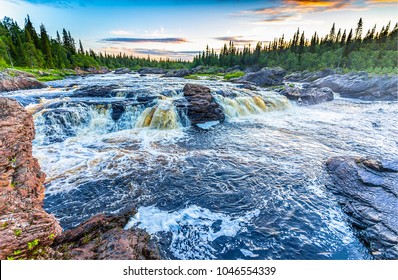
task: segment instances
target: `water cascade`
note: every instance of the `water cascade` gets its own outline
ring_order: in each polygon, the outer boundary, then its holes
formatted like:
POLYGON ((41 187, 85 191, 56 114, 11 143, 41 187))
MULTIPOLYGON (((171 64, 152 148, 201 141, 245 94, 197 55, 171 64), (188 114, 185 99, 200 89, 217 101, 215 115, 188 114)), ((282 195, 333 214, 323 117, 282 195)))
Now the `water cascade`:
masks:
POLYGON ((215 97, 217 101, 223 108, 224 112, 228 118, 247 116, 255 114, 258 114, 274 110, 281 110, 287 108, 289 103, 285 97, 267 93, 263 95, 258 95, 248 96, 240 95, 234 98, 218 95, 215 97))
POLYGON ((167 130, 179 128, 181 126, 179 121, 178 115, 174 106, 171 100, 165 99, 161 99, 154 107, 146 108, 138 119, 135 127, 140 128, 148 127, 154 129, 167 130))

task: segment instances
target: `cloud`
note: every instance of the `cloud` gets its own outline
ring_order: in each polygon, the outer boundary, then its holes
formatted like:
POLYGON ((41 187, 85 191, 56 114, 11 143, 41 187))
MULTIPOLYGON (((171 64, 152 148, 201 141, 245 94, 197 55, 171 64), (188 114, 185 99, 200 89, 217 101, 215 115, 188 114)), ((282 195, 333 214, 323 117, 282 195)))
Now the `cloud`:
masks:
POLYGON ((102 48, 103 52, 117 54, 121 52, 131 55, 141 57, 147 57, 148 55, 152 57, 161 58, 159 57, 165 58, 178 59, 191 60, 195 56, 202 52, 200 51, 191 50, 187 51, 178 51, 163 49, 154 49, 136 48, 120 47, 120 48, 112 46, 102 48))
POLYGON ((214 39, 221 41, 230 42, 228 41, 233 41, 235 43, 242 43, 242 44, 254 42, 254 40, 246 39, 242 39, 245 37, 241 36, 228 36, 224 37, 215 37, 214 39))
POLYGON ((142 55, 150 55, 166 57, 185 56, 194 56, 202 52, 200 51, 176 51, 160 49, 142 49, 139 48, 135 49, 131 49, 136 53, 142 55))
POLYGON ((242 11, 237 15, 254 17, 258 23, 262 23, 285 22, 293 19, 297 19, 305 14, 338 11, 340 10, 345 11, 354 11, 365 10, 372 6, 383 6, 391 5, 392 2, 396 2, 396 0, 370 0, 366 1, 362 0, 345 0, 341 1, 329 0, 283 0, 278 3, 273 4, 275 5, 256 9, 242 11))
POLYGON ((173 37, 167 38, 136 38, 120 37, 118 38, 105 38, 100 41, 103 42, 124 43, 166 43, 177 44, 190 42, 187 39, 183 38, 171 38, 173 37))

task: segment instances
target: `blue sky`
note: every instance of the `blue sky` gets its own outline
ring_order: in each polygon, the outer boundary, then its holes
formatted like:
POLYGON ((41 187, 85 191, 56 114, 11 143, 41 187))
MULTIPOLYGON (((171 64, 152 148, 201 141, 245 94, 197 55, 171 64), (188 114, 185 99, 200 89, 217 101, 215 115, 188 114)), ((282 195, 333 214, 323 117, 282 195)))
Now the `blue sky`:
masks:
POLYGON ((347 0, 339 1, 317 0, 273 0, 269 1, 243 0, 167 0, 163 1, 135 0, 108 1, 92 0, 0 0, 0 18, 7 16, 13 18, 22 26, 27 13, 37 28, 43 22, 51 36, 55 37, 55 32, 65 27, 76 39, 80 39, 85 47, 104 52, 113 53, 123 52, 140 56, 180 58, 188 59, 208 45, 218 50, 225 42, 232 40, 238 45, 248 44, 255 45, 257 41, 269 41, 283 34, 290 39, 298 27, 310 36, 316 31, 322 35, 327 34, 335 21, 337 28, 354 28, 360 17, 364 18, 364 31, 376 24, 380 28, 391 20, 393 25, 398 19, 398 8, 396 0, 347 0))

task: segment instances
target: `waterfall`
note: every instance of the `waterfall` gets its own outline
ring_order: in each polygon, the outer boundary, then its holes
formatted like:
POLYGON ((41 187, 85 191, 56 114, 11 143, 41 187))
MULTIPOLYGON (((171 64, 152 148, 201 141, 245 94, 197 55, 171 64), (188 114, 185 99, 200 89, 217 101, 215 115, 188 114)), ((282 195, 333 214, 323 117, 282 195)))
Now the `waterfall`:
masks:
POLYGON ((154 107, 146 108, 138 119, 136 125, 137 128, 141 128, 148 127, 152 129, 156 129, 165 130, 175 129, 181 127, 176 109, 171 100, 167 99, 161 99, 154 107))
POLYGON ((229 118, 247 116, 258 114, 274 110, 281 110, 287 108, 290 102, 283 96, 276 95, 276 94, 265 93, 261 95, 246 96, 248 95, 240 95, 234 98, 222 96, 217 94, 215 97, 216 101, 222 106, 225 114, 229 118))

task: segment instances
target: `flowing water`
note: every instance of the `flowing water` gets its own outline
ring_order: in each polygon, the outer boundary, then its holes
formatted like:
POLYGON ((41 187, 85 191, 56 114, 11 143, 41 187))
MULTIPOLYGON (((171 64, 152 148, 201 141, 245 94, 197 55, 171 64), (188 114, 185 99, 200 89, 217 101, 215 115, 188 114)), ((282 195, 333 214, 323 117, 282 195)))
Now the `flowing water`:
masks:
POLYGON ((125 228, 136 226, 146 230, 157 240, 162 256, 171 259, 370 259, 371 255, 357 239, 335 199, 325 186, 330 180, 325 170, 325 162, 329 157, 341 155, 376 156, 393 158, 398 156, 398 102, 366 102, 337 98, 332 102, 306 107, 298 107, 270 90, 250 91, 228 83, 216 81, 190 81, 210 87, 215 100, 221 105, 226 115, 226 122, 206 130, 192 129, 186 116, 186 102, 182 94, 182 89, 187 80, 176 78, 161 78, 157 76, 119 75, 108 74, 51 82, 49 89, 15 92, 8 96, 18 99, 34 116, 36 128, 34 152, 47 176, 46 183, 45 209, 56 216, 64 228, 69 228, 100 212, 115 213, 129 207, 136 207, 138 211, 125 228), (82 86, 113 86, 114 90, 103 98, 78 93, 82 86))

